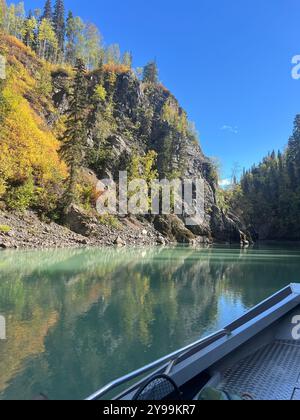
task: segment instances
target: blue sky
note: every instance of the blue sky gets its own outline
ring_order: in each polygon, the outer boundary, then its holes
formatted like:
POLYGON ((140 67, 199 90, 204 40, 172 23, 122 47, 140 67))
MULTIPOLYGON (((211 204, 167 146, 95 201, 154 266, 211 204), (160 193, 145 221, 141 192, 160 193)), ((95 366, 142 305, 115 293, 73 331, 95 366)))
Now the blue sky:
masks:
MULTIPOLYGON (((292 57, 300 53, 300 5, 298 0, 154 0, 150 1, 132 0, 99 1, 65 0, 66 6, 85 19, 98 25, 107 44, 118 42, 123 50, 131 50, 134 56, 134 66, 141 66, 151 59, 156 58, 159 66, 161 80, 177 97, 197 126, 203 151, 209 156, 219 158, 222 164, 222 178, 230 177, 232 167, 236 161, 243 167, 248 167, 257 162, 270 150, 284 148, 291 132, 294 116, 300 112, 300 102, 299 98, 300 82, 291 78, 292 57)), ((26 8, 40 7, 45 2, 38 0, 25 0, 26 8)))

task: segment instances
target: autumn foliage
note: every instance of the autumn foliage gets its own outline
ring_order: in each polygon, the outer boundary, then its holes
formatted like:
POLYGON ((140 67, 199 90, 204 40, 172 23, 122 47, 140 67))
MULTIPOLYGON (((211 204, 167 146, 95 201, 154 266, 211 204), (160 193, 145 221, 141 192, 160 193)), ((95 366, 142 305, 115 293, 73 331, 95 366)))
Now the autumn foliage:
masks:
MULTIPOLYGON (((32 77, 42 71, 50 71, 42 67, 47 65, 39 61, 31 51, 16 39, 6 36, 1 36, 1 49, 8 51, 7 58, 7 79, 1 83, 1 101, 6 105, 2 109, 0 137, 0 196, 3 200, 9 197, 10 206, 14 208, 14 197, 16 208, 25 207, 18 202, 20 191, 29 194, 28 185, 32 184, 32 198, 39 194, 45 196, 45 203, 48 202, 47 193, 53 194, 54 186, 58 195, 59 184, 67 175, 66 167, 60 160, 58 154, 59 143, 47 126, 43 116, 34 111, 39 108, 38 104, 42 101, 47 104, 48 98, 43 96, 37 88, 37 78, 32 77)), ((31 206, 31 197, 21 201, 31 206)))
POLYGON ((104 64, 103 68, 104 72, 108 73, 125 74, 129 72, 130 72, 130 67, 127 66, 123 64, 109 63, 105 64, 104 64))

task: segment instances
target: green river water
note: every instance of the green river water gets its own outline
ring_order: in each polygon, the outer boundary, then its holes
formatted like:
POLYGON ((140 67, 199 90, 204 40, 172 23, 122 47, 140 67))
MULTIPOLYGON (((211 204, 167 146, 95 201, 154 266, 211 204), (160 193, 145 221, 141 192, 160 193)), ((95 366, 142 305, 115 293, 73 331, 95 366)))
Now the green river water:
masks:
POLYGON ((6 319, 6 340, 0 340, 0 399, 30 399, 42 392, 52 399, 83 399, 108 382, 146 364, 222 327, 268 296, 292 282, 300 282, 300 246, 267 246, 244 250, 220 247, 205 249, 184 248, 112 249, 50 250, 46 251, 4 251, 0 253, 0 315, 6 319))

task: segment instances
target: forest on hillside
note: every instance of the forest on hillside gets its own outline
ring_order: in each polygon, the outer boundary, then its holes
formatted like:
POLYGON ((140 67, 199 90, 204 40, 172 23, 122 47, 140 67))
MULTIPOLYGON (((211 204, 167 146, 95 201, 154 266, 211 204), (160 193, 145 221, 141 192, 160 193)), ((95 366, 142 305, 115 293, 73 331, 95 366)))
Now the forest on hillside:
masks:
POLYGON ((249 170, 245 170, 239 183, 235 179, 232 187, 224 193, 226 198, 226 208, 238 214, 246 223, 252 231, 253 238, 263 240, 267 239, 274 240, 300 240, 300 115, 296 115, 293 132, 284 151, 271 151, 258 165, 254 165, 249 170))
POLYGON ((81 58, 89 70, 97 68, 100 63, 110 63, 121 64, 127 67, 131 67, 132 63, 132 57, 130 52, 126 51, 122 54, 119 45, 115 44, 107 46, 104 45, 103 38, 97 26, 92 23, 86 23, 78 16, 74 16, 72 11, 67 12, 64 4, 64 0, 56 0, 54 6, 51 0, 47 0, 43 10, 38 9, 26 11, 24 1, 16 4, 7 5, 5 0, 0 0, 0 26, 2 30, 11 35, 24 42, 25 45, 31 48, 42 58, 53 63, 67 63, 74 67, 77 58, 81 58))
POLYGON ((116 170, 128 170, 130 179, 143 176, 147 183, 157 176, 169 178, 179 177, 187 172, 203 176, 212 192, 206 211, 210 212, 215 199, 211 196, 216 194, 217 204, 224 214, 234 220, 238 217, 255 239, 300 239, 300 116, 296 117, 294 130, 285 151, 269 153, 261 162, 243 173, 241 180, 233 179, 233 185, 225 191, 217 188, 218 176, 214 163, 203 155, 199 148, 199 139, 195 128, 173 95, 160 83, 157 63, 151 60, 144 68, 133 68, 133 57, 130 51, 121 52, 119 44, 106 45, 97 26, 86 22, 65 9, 64 0, 46 0, 43 10, 38 9, 26 11, 24 3, 7 5, 5 0, 0 0, 0 52, 7 60, 6 79, 0 81, 0 204, 10 211, 32 209, 51 219, 58 220, 71 203, 76 202, 88 211, 95 208, 96 195, 94 185, 82 175, 82 168, 89 168, 100 178, 108 173, 113 177, 116 170), (195 155, 199 154, 197 169, 188 167, 194 164, 190 157, 195 155))
MULTIPOLYGON (((130 180, 140 176, 148 182, 156 176, 173 178, 184 173, 187 161, 186 150, 188 145, 199 148, 197 132, 174 96, 160 83, 157 64, 152 60, 141 69, 132 69, 132 56, 128 51, 121 54, 119 45, 105 46, 99 30, 95 25, 83 22, 81 18, 66 12, 63 0, 46 1, 44 9, 25 12, 24 3, 6 5, 5 0, 1 0, 0 28, 1 32, 0 53, 7 59, 6 78, 0 81, 0 118, 1 122, 0 167, 0 200, 6 209, 23 211, 30 208, 52 219, 60 219, 61 215, 72 203, 77 203, 88 211, 95 210, 96 193, 94 184, 82 174, 82 169, 89 168, 99 177, 108 175, 114 177, 116 170, 128 170, 130 180)), ((207 160, 203 173, 215 183, 214 166, 207 160)))

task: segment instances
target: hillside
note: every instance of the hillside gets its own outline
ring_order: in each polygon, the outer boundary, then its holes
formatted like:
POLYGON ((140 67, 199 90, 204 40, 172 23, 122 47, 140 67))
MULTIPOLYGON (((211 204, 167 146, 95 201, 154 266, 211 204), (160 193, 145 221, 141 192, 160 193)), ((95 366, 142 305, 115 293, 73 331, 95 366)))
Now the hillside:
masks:
POLYGON ((234 210, 245 222, 249 226, 253 233, 253 237, 261 240, 300 241, 300 116, 296 115, 293 132, 284 151, 272 152, 267 155, 259 164, 254 166, 243 174, 240 185, 236 186, 231 193, 230 205, 234 210))
MULTIPOLYGON (((120 237, 122 243, 128 242, 126 235, 131 228, 126 219, 114 217, 100 218, 95 213, 95 185, 98 179, 109 178, 116 179, 120 170, 133 171, 136 164, 140 175, 142 163, 147 164, 147 159, 153 160, 150 164, 153 171, 157 171, 161 177, 202 177, 205 181, 206 223, 188 230, 177 216, 162 216, 133 221, 133 225, 138 227, 136 242, 147 243, 144 238, 139 241, 143 232, 152 230, 157 231, 158 242, 162 243, 161 233, 168 241, 186 242, 221 241, 239 242, 246 239, 242 226, 234 216, 227 216, 216 206, 217 178, 211 162, 202 152, 196 135, 188 121, 186 114, 172 94, 161 84, 143 80, 128 66, 109 63, 87 73, 86 78, 88 89, 89 104, 84 164, 81 168, 73 205, 64 223, 75 233, 99 238, 105 234, 101 226, 109 226, 108 241, 101 239, 101 243, 112 243, 120 237)), ((0 177, 0 198, 3 215, 17 214, 22 221, 22 212, 32 211, 45 221, 60 222, 59 205, 63 197, 68 173, 68 165, 58 156, 66 126, 66 120, 70 105, 70 91, 74 74, 70 66, 53 64, 40 59, 31 49, 15 38, 1 33, 0 38, 0 52, 7 60, 7 78, 1 82, 0 177)), ((18 244, 17 233, 13 239, 5 242, 9 244, 18 244)), ((152 244, 155 236, 150 235, 152 244)), ((20 246, 26 246, 24 239, 20 246)))

